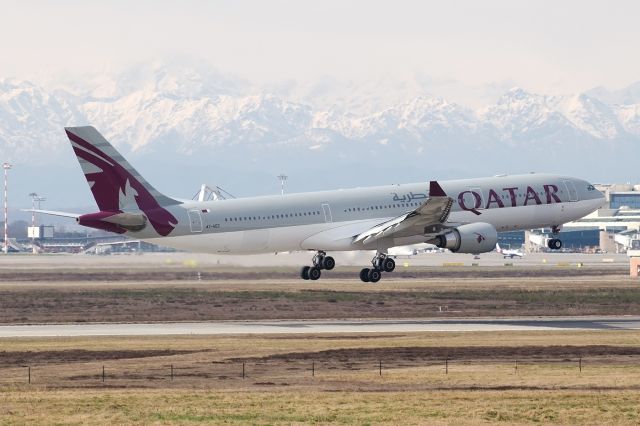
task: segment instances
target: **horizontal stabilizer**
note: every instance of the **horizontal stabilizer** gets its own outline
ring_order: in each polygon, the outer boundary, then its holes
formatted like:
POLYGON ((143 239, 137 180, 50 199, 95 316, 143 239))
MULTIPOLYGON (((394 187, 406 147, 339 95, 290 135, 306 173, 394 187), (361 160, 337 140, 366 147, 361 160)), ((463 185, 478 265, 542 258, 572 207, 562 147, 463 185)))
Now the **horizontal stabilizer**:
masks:
POLYGON ((82 215, 78 214, 65 212, 53 211, 46 210, 30 209, 23 209, 20 211, 50 215, 54 216, 67 217, 76 219, 80 217, 82 215))
POLYGON ((117 212, 107 211, 103 211, 95 213, 84 214, 32 209, 24 210, 24 211, 63 217, 67 217, 75 219, 80 225, 109 231, 118 233, 122 233, 128 231, 138 231, 143 229, 147 223, 147 217, 142 213, 117 212))

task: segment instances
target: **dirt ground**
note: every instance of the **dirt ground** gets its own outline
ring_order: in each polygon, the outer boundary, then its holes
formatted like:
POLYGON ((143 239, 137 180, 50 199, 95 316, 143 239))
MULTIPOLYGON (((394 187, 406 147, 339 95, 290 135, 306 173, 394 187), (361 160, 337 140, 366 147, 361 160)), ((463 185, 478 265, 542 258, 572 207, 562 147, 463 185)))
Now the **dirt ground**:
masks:
MULTIPOLYGON (((618 364, 624 361, 635 362, 640 356, 640 347, 604 345, 582 345, 578 346, 564 345, 556 345, 542 346, 529 345, 525 346, 485 346, 391 347, 355 348, 332 349, 317 351, 278 353, 257 357, 226 358, 212 362, 220 364, 260 364, 268 362, 272 365, 303 361, 335 364, 335 368, 351 369, 354 361, 372 364, 384 361, 385 367, 394 368, 401 364, 448 360, 477 362, 492 360, 518 360, 522 362, 541 361, 545 362, 575 360, 582 357, 593 362, 610 362, 614 359, 618 364)), ((19 367, 25 365, 34 367, 61 364, 137 360, 148 358, 173 357, 179 364, 181 355, 209 355, 210 349, 194 350, 170 350, 166 349, 142 350, 105 350, 64 349, 52 351, 0 351, 0 365, 4 368, 19 367)))
POLYGON ((160 266, 156 268, 103 272, 82 270, 0 270, 0 324, 22 324, 56 322, 143 322, 284 319, 372 318, 413 318, 536 315, 624 315, 640 313, 640 286, 624 274, 620 267, 605 266, 573 267, 468 267, 448 268, 424 267, 387 274, 379 284, 365 284, 354 278, 348 269, 327 272, 320 281, 314 282, 299 280, 295 269, 283 267, 258 271, 224 267, 219 270, 193 271, 160 266))
POLYGON ((3 349, 0 353, 0 390, 16 389, 138 388, 151 389, 178 388, 241 391, 268 386, 282 390, 301 389, 319 389, 325 391, 413 391, 465 389, 494 389, 547 390, 559 387, 584 390, 613 389, 640 391, 640 332, 555 332, 442 333, 421 333, 366 335, 345 335, 243 336, 231 337, 209 336, 125 338, 114 337, 3 339, 3 349))

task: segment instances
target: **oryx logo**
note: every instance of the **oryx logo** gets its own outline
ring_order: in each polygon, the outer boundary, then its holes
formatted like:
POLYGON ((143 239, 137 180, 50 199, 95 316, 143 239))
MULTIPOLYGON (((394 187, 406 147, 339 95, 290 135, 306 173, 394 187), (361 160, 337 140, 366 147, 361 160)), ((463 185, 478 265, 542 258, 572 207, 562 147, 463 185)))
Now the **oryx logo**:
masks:
POLYGON ((480 244, 484 241, 486 240, 485 236, 481 234, 476 232, 477 233, 473 233, 476 235, 476 241, 480 244))
POLYGON ((143 212, 156 232, 163 237, 167 235, 177 226, 177 220, 169 211, 162 207, 145 186, 129 171, 103 151, 68 130, 67 135, 72 142, 73 150, 78 157, 86 162, 82 167, 95 199, 101 211, 118 213, 129 207, 138 208, 143 212))

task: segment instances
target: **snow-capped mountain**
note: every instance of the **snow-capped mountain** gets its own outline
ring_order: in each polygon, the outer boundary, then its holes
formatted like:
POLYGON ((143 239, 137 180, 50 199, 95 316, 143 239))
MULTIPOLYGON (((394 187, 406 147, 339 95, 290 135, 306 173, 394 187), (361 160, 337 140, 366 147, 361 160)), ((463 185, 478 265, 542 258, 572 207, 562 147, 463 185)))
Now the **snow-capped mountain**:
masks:
POLYGON ((68 123, 85 119, 74 98, 63 92, 45 90, 29 82, 10 79, 0 79, 0 156, 7 160, 18 162, 22 160, 37 161, 45 157, 52 151, 60 148, 60 129, 68 123))
POLYGON ((379 99, 373 103, 380 109, 348 108, 358 102, 326 95, 330 91, 316 88, 320 102, 314 103, 312 97, 286 96, 291 90, 269 92, 199 65, 184 67, 154 63, 119 74, 90 76, 43 87, 28 81, 0 79, 0 159, 30 170, 36 166, 41 175, 54 175, 75 185, 77 175, 62 127, 92 124, 146 172, 172 189, 189 187, 230 176, 239 193, 272 192, 271 174, 285 171, 310 180, 293 184, 299 190, 446 177, 461 177, 534 170, 567 173, 605 181, 637 179, 635 158, 640 152, 640 97, 635 84, 626 91, 611 92, 601 89, 565 96, 534 94, 520 88, 511 89, 493 104, 474 110, 436 96, 418 93, 392 104, 379 99), (169 164, 183 175, 182 187, 162 168, 169 164), (601 167, 603 160, 616 165, 615 169, 601 167))

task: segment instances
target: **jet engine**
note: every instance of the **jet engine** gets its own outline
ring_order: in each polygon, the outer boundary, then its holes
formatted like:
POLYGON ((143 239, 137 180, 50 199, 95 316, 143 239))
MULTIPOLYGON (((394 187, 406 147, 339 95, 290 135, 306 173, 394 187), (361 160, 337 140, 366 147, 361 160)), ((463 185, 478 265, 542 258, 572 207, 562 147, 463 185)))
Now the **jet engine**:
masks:
POLYGON ((493 225, 486 223, 478 222, 457 227, 442 235, 437 236, 435 240, 435 245, 440 248, 445 248, 450 250, 455 253, 465 253, 478 254, 492 251, 495 247, 497 242, 497 231, 493 225))

